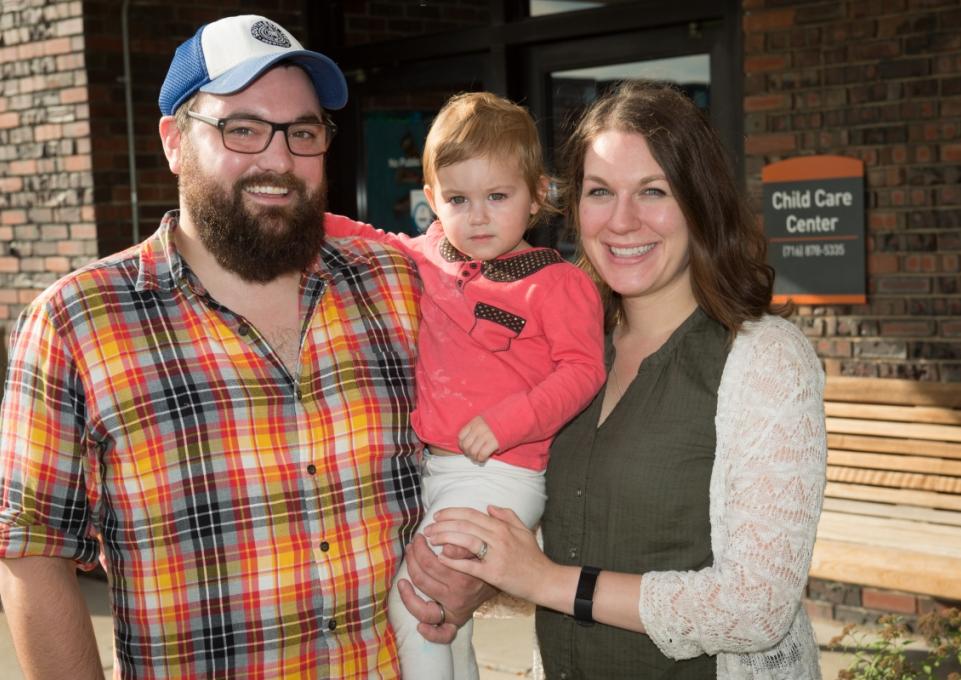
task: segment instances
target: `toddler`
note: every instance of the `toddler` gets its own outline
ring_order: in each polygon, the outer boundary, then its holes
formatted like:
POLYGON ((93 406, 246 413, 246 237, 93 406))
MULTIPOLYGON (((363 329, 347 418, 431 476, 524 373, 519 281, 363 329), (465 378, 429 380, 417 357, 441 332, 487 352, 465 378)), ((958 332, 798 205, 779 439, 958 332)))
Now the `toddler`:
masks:
MULTIPOLYGON (((509 507, 531 528, 539 521, 545 503, 544 476, 550 442, 558 430, 589 403, 604 381, 601 302, 594 283, 553 249, 531 247, 523 237, 545 206, 547 184, 536 126, 526 110, 491 93, 469 93, 452 97, 433 122, 426 141, 423 159, 425 195, 438 220, 420 237, 392 234, 328 219, 327 234, 332 237, 360 236, 393 243, 417 263, 424 287, 416 373, 416 408, 412 415, 414 429, 425 446, 422 489, 426 511, 420 532, 436 511, 446 507, 472 507, 485 512, 489 504, 509 507)), ((451 646, 429 643, 417 633, 416 624, 397 594, 396 581, 408 575, 402 563, 389 599, 388 614, 398 641, 402 675, 410 680, 479 677, 470 641, 473 625, 466 623, 451 646)))

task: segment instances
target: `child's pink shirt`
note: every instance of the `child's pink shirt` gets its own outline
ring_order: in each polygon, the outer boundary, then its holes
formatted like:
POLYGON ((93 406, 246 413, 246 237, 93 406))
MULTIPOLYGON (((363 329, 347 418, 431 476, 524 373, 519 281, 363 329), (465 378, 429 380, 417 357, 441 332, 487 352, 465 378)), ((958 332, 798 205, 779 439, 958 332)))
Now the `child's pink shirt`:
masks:
POLYGON ((495 456, 504 462, 539 471, 546 467, 550 443, 559 429, 590 402, 604 381, 602 306, 595 286, 584 272, 564 260, 554 249, 534 248, 503 255, 489 262, 474 260, 456 250, 447 240, 438 221, 423 236, 415 237, 384 232, 339 216, 326 215, 325 232, 331 238, 355 236, 394 244, 416 262, 424 285, 416 371, 417 405, 412 417, 415 430, 425 444, 459 452, 458 433, 474 416, 482 416, 501 446, 495 456))

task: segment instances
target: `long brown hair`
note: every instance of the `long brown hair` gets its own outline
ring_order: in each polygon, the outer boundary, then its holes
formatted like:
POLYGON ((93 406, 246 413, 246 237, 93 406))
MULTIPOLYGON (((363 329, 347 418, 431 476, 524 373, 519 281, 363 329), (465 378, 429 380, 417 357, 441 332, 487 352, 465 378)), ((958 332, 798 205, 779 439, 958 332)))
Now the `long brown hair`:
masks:
MULTIPOLYGON (((758 318, 771 309, 774 270, 766 263, 766 241, 735 179, 721 142, 708 120, 687 96, 667 85, 642 81, 627 81, 596 101, 586 110, 563 148, 561 197, 568 223, 579 240, 578 204, 583 190, 584 162, 588 147, 599 134, 609 130, 636 133, 644 137, 653 156, 664 172, 689 227, 689 252, 692 286, 696 301, 707 314, 727 328, 732 338, 745 321, 758 318)), ((605 326, 609 332, 624 315, 620 296, 608 287, 579 248, 579 263, 598 283, 605 306, 605 326)))

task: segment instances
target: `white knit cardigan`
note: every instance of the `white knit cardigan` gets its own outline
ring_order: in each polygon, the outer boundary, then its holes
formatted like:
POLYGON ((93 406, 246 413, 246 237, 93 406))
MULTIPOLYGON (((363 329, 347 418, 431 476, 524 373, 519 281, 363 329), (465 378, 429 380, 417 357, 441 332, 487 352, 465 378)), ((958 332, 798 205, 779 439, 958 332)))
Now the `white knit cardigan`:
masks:
POLYGON ((820 680, 818 647, 802 602, 825 485, 826 443, 823 402, 823 372, 808 340, 789 322, 769 315, 758 321, 746 323, 736 337, 723 370, 719 388, 716 418, 716 450, 710 485, 710 519, 713 566, 697 571, 650 572, 643 575, 638 612, 649 636, 666 657, 684 660, 705 653, 717 656, 718 680, 820 680))

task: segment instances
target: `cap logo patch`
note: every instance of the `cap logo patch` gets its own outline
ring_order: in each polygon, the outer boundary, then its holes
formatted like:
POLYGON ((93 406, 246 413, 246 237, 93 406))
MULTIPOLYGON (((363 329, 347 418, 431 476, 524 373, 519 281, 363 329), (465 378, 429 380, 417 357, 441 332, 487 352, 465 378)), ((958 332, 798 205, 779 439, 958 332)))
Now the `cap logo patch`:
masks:
POLYGON ((267 44, 284 48, 291 48, 291 43, 281 30, 279 26, 269 21, 259 20, 252 25, 250 31, 253 37, 257 40, 267 44))

